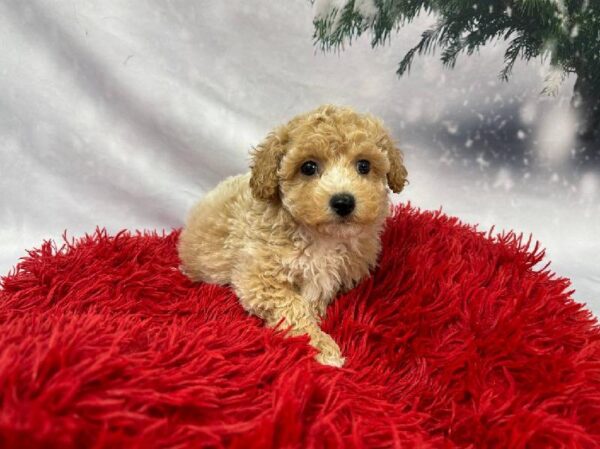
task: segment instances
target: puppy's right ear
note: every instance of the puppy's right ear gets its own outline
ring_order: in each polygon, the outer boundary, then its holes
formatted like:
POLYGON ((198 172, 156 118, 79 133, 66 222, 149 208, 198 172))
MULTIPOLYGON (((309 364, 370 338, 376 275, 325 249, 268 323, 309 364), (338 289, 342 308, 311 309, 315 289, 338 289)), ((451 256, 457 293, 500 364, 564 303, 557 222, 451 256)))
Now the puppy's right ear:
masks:
POLYGON ((257 199, 265 201, 277 201, 279 198, 279 182, 278 171, 280 162, 286 150, 286 145, 288 139, 286 133, 276 131, 268 135, 266 139, 253 150, 252 154, 250 186, 253 196, 257 199))

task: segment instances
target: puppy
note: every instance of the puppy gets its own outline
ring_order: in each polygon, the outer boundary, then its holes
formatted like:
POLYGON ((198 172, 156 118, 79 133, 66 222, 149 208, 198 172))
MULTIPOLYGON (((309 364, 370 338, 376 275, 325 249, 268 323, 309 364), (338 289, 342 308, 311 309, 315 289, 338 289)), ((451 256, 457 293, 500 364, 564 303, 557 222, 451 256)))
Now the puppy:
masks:
POLYGON ((361 115, 348 108, 326 105, 293 119, 273 132, 252 152, 251 173, 226 179, 194 207, 181 234, 178 247, 183 272, 193 280, 232 286, 245 310, 263 319, 267 326, 289 328, 291 335, 308 334, 311 345, 318 350, 317 362, 341 368, 345 360, 336 342, 319 328, 319 321, 338 292, 350 289, 375 267, 380 249, 380 237, 386 217, 390 211, 388 191, 401 192, 406 182, 407 173, 400 153, 380 121, 368 115, 361 115))

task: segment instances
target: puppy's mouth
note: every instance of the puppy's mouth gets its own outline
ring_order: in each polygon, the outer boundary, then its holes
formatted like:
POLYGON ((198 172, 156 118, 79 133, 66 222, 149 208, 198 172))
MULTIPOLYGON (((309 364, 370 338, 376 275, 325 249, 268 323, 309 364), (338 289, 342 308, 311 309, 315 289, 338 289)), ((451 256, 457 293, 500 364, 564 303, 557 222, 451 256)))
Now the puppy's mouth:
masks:
POLYGON ((362 232, 364 228, 364 223, 360 223, 354 216, 347 216, 345 217, 337 217, 331 220, 323 222, 317 225, 316 228, 320 233, 328 235, 347 238, 356 236, 362 232))
POLYGON ((339 217, 335 217, 331 222, 332 224, 336 224, 342 226, 354 225, 358 225, 361 224, 354 215, 350 215, 350 216, 339 217))

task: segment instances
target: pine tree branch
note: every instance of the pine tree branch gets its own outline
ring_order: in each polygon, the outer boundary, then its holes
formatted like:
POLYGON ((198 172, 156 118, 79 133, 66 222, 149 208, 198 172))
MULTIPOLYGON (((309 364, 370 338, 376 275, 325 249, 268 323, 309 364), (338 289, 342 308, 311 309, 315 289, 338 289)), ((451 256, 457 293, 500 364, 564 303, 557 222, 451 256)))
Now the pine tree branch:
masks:
POLYGON ((427 53, 433 49, 437 40, 439 40, 440 36, 443 32, 443 24, 438 24, 438 26, 422 33, 420 42, 408 51, 400 63, 396 73, 400 76, 409 71, 412 64, 413 59, 416 54, 422 54, 427 53))
POLYGON ((363 17, 359 10, 361 0, 348 0, 329 16, 315 18, 315 42, 323 49, 338 48, 367 32, 371 32, 371 45, 375 47, 387 43, 392 33, 413 20, 421 13, 436 14, 437 24, 422 33, 420 41, 406 52, 399 64, 397 74, 401 76, 410 71, 415 56, 432 52, 439 47, 441 51, 441 60, 444 65, 454 67, 461 51, 470 55, 489 42, 498 38, 510 42, 504 54, 505 64, 499 75, 504 81, 509 78, 517 59, 548 58, 551 65, 562 68, 563 72, 590 73, 600 73, 600 0, 481 0, 475 2, 471 0, 372 0, 377 13, 373 16, 363 17))

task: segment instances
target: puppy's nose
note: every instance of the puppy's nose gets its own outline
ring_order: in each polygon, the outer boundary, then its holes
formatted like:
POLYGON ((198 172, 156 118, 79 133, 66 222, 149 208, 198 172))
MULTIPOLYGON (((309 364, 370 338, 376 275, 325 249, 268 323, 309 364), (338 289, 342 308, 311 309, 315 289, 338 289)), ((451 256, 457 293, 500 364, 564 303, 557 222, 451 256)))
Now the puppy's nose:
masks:
POLYGON ((355 206, 355 200, 354 196, 348 193, 340 193, 332 196, 330 200, 330 207, 334 210, 336 214, 343 217, 349 215, 354 210, 355 206))

